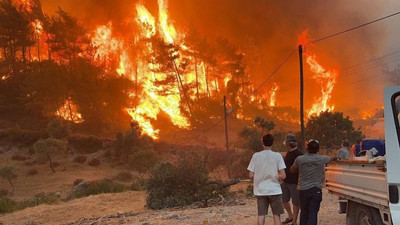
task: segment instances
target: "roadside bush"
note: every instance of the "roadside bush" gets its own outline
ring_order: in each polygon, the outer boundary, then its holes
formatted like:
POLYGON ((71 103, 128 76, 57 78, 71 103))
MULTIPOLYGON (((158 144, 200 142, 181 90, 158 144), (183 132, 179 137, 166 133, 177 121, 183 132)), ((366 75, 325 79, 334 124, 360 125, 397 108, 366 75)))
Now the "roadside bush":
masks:
POLYGON ((94 195, 105 193, 119 193, 124 191, 128 189, 127 188, 126 186, 122 184, 116 183, 110 180, 105 179, 100 181, 91 182, 86 189, 80 192, 73 193, 76 198, 85 197, 85 196, 94 195))
POLYGON ((86 162, 87 158, 86 156, 81 155, 79 156, 78 156, 74 158, 74 162, 83 164, 84 163, 86 162))
POLYGON ((38 193, 40 194, 36 194, 33 199, 27 200, 21 202, 17 202, 16 205, 16 210, 21 210, 29 207, 33 207, 42 204, 53 204, 59 202, 59 200, 57 196, 53 193, 48 194, 42 193, 38 193))
POLYGON ((80 153, 88 154, 97 152, 100 148, 101 150, 103 145, 103 141, 101 138, 94 136, 88 136, 78 135, 76 136, 70 136, 68 139, 69 144, 74 148, 80 153))
POLYGON ((93 167, 101 165, 100 164, 100 160, 96 158, 92 158, 94 159, 91 159, 88 163, 89 166, 93 166, 93 167))
POLYGON ((0 214, 11 212, 15 210, 16 208, 16 202, 13 201, 9 199, 4 197, 0 197, 0 214))
POLYGON ((147 205, 150 209, 158 209, 174 207, 180 207, 191 204, 198 201, 204 201, 205 205, 209 199, 226 194, 226 189, 222 188, 215 182, 209 182, 208 178, 208 174, 202 162, 198 160, 188 160, 184 159, 176 166, 171 165, 173 164, 165 163, 161 164, 153 170, 151 172, 147 187, 148 192, 147 205))
POLYGON ((37 131, 23 129, 15 128, 10 128, 12 129, 8 129, 0 130, 0 141, 6 142, 7 143, 16 145, 21 146, 30 146, 40 139, 47 138, 48 136, 47 132, 45 130, 37 131))
POLYGON ((19 161, 24 161, 30 158, 22 155, 16 154, 17 155, 13 155, 11 158, 12 160, 19 161))
POLYGON ((36 169, 30 169, 27 173, 28 176, 34 176, 34 175, 38 174, 38 170, 36 169))

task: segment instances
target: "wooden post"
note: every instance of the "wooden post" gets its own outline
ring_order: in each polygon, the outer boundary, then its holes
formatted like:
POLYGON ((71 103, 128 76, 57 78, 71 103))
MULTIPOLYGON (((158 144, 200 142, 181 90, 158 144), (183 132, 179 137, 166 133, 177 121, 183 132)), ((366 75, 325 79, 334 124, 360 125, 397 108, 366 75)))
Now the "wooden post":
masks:
POLYGON ((303 57, 302 59, 303 52, 302 45, 299 45, 298 48, 299 52, 300 70, 300 114, 301 132, 301 147, 303 152, 305 151, 305 147, 304 122, 304 108, 303 95, 304 91, 303 84, 303 57))
POLYGON ((228 178, 229 179, 231 178, 230 163, 229 147, 228 134, 227 118, 228 114, 226 106, 226 96, 224 96, 224 112, 225 124, 225 128, 226 144, 227 161, 228 178))

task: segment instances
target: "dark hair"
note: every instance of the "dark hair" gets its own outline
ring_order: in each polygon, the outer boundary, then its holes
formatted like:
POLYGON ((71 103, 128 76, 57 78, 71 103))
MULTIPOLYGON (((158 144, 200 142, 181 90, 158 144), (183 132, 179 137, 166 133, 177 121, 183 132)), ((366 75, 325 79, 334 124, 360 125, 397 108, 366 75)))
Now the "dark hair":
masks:
POLYGON ((345 140, 342 142, 343 146, 348 147, 350 146, 350 142, 347 140, 345 140))
POLYGON ((268 146, 268 147, 272 146, 274 141, 274 136, 273 138, 272 134, 267 134, 263 136, 262 141, 264 146, 268 146))
POLYGON ((318 152, 319 152, 319 147, 320 149, 319 142, 316 140, 311 139, 308 143, 307 148, 308 152, 314 154, 318 152))

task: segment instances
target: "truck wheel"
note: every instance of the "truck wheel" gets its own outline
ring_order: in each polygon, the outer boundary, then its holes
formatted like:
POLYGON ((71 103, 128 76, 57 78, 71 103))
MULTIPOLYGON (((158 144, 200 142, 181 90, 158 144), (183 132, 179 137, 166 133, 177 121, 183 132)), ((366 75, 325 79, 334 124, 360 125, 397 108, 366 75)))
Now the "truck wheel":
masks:
POLYGON ((373 208, 358 204, 355 215, 355 225, 383 225, 383 223, 380 217, 378 210, 377 210, 374 208, 373 208))

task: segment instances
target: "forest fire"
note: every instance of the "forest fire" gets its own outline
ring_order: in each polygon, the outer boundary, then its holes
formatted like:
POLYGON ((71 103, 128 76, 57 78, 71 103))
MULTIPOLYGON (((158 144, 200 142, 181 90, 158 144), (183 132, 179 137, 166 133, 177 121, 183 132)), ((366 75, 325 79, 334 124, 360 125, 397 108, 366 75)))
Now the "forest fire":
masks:
MULTIPOLYGON (((328 102, 331 98, 332 92, 336 82, 338 72, 335 70, 327 70, 318 62, 317 57, 311 50, 312 49, 308 48, 307 49, 304 54, 306 63, 309 65, 310 70, 313 74, 312 78, 321 86, 321 96, 315 100, 311 108, 307 111, 308 117, 315 115, 319 115, 318 114, 324 111, 333 111, 335 107, 328 102)), ((310 39, 308 35, 308 31, 303 31, 299 37, 299 44, 303 45, 309 43, 310 39)))
MULTIPOLYGON (((232 116, 238 119, 251 121, 255 116, 261 115, 285 123, 298 124, 298 105, 292 96, 295 85, 293 81, 298 72, 292 64, 296 63, 292 56, 276 70, 277 74, 271 83, 260 82, 272 71, 283 51, 289 47, 293 47, 298 31, 294 32, 278 48, 269 43, 276 37, 268 31, 266 37, 257 33, 249 37, 234 29, 212 35, 203 27, 206 22, 200 21, 191 24, 196 18, 185 20, 179 5, 168 5, 168 0, 127 2, 109 5, 123 13, 115 15, 109 11, 94 15, 88 20, 82 8, 65 12, 60 6, 53 15, 44 14, 40 0, 14 0, 3 3, 12 5, 21 15, 21 23, 24 27, 4 35, 12 37, 13 33, 30 33, 24 37, 15 37, 17 41, 3 44, 0 59, 11 62, 8 71, 0 75, 0 79, 5 83, 17 73, 26 72, 30 80, 41 79, 46 81, 33 82, 24 95, 31 97, 26 101, 36 101, 38 107, 46 105, 44 115, 55 115, 75 123, 83 121, 82 127, 105 117, 106 123, 117 130, 127 126, 130 120, 136 121, 144 134, 156 139, 164 134, 163 129, 170 125, 175 125, 167 133, 177 128, 186 129, 197 129, 203 124, 222 118, 223 97, 226 97, 227 108, 234 109, 232 116), (61 87, 58 92, 47 91, 43 86, 48 85, 46 79, 56 83, 61 87), (18 63, 27 68, 17 68, 18 63), (78 15, 82 21, 71 15, 78 15), (51 74, 59 74, 56 79, 51 74), (233 36, 238 32, 240 37, 233 36), (120 119, 117 123, 114 118, 120 119)), ((312 74, 307 81, 311 81, 306 94, 306 119, 325 111, 333 111, 336 105, 340 110, 345 109, 339 99, 343 94, 343 88, 337 88, 336 84, 341 82, 338 69, 334 69, 326 63, 328 53, 322 54, 310 44, 308 32, 304 30, 298 38, 298 44, 305 44, 304 59, 306 74, 312 74)), ((373 113, 350 106, 353 118, 369 118, 373 113)), ((218 15, 220 20, 230 25, 235 21, 224 18, 232 15, 218 15)), ((84 5, 96 7, 99 13, 103 8, 92 0, 84 5)), ((342 60, 329 55, 329 59, 342 66, 342 60)), ((333 48, 319 45, 319 48, 331 53, 333 48)), ((51 5, 55 9, 58 4, 43 0, 47 6, 51 5)), ((255 29, 258 32, 267 32, 255 29)), ((63 5, 74 8, 67 4, 63 5)))

